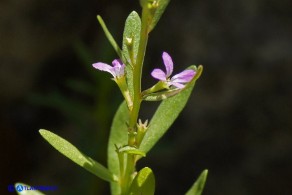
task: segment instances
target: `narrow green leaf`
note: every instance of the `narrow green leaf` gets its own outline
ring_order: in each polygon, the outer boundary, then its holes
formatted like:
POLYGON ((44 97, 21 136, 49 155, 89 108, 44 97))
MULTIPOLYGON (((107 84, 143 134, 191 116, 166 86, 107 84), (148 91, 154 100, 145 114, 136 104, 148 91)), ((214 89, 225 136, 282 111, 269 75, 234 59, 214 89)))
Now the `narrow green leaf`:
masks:
POLYGON ((33 190, 31 190, 31 186, 28 185, 23 183, 15 183, 14 187, 16 192, 17 192, 18 195, 43 195, 45 194, 40 191, 35 189, 33 190))
POLYGON ((155 177, 151 169, 147 167, 146 167, 139 171, 139 172, 135 178, 134 179, 131 185, 129 194, 132 195, 154 195, 155 189, 155 177))
POLYGON ((173 96, 177 94, 182 90, 180 89, 176 89, 178 88, 166 91, 159 92, 148 94, 144 96, 143 95, 143 100, 148 101, 159 101, 164 100, 173 96))
POLYGON ((123 35, 123 43, 122 52, 127 61, 131 63, 131 65, 134 65, 136 60, 138 51, 140 38, 141 24, 141 20, 137 12, 133 11, 132 11, 127 18, 125 24, 123 35))
POLYGON ((129 15, 126 20, 124 29, 123 38, 122 50, 122 54, 125 59, 124 62, 126 65, 126 74, 129 91, 131 96, 133 97, 133 68, 135 65, 138 51, 140 38, 141 24, 141 20, 137 12, 133 11, 129 15))
POLYGON ((151 32, 155 27, 165 10, 170 1, 171 0, 157 0, 158 4, 158 6, 157 10, 156 10, 151 23, 149 26, 149 32, 151 32))
POLYGON ((190 189, 186 194, 187 195, 201 195, 204 188, 208 173, 208 170, 204 170, 193 185, 190 189))
POLYGON ((101 16, 97 15, 97 19, 99 22, 107 38, 112 46, 116 52, 120 59, 123 59, 121 50, 120 48, 111 34, 108 29, 103 20, 101 16))
POLYGON ((202 66, 199 66, 196 72, 197 72, 194 78, 181 92, 174 96, 162 101, 162 102, 156 111, 153 117, 150 122, 149 127, 139 149, 147 153, 158 141, 165 133, 173 123, 180 113, 185 106, 195 85, 196 80, 199 78, 202 72, 203 68, 202 66))
POLYGON ((146 156, 145 152, 142 151, 134 147, 129 146, 125 146, 119 149, 120 152, 124 152, 130 154, 139 155, 144 157, 146 156))
POLYGON ((99 163, 95 161, 81 152, 76 147, 66 140, 51 132, 47 130, 41 129, 39 132, 43 138, 47 141, 57 150, 62 154, 68 158, 88 171, 99 177, 104 180, 111 182, 117 181, 116 180, 116 176, 113 175, 109 170, 99 163))
MULTIPOLYGON (((112 124, 109 138, 108 147, 108 166, 110 171, 116 175, 120 175, 119 168, 119 161, 118 156, 116 152, 115 144, 118 146, 122 146, 127 144, 127 135, 128 130, 127 125, 126 123, 129 121, 129 117, 127 105, 126 106, 125 100, 120 106, 115 115, 112 124)), ((111 188, 112 194, 119 194, 120 192, 119 186, 116 182, 112 182, 111 184, 111 188)))

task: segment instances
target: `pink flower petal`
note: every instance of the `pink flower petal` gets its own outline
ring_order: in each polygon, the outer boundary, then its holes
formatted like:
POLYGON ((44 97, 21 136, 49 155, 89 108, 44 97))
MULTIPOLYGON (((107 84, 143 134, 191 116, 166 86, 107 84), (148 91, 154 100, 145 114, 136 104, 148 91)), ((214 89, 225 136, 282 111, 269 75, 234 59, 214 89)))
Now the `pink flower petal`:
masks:
POLYGON ((115 77, 116 75, 114 71, 113 72, 113 67, 105 63, 99 62, 98 63, 94 63, 92 66, 97 69, 101 71, 105 71, 110 73, 111 74, 115 77))
POLYGON ((163 60, 166 70, 166 77, 168 77, 172 74, 173 70, 173 62, 171 57, 167 52, 163 52, 162 56, 163 60))
POLYGON ((182 83, 172 82, 171 81, 167 83, 170 85, 172 85, 176 87, 181 89, 185 87, 185 85, 181 84, 182 83))
POLYGON ((115 59, 115 61, 114 59, 112 63, 113 65, 113 70, 115 73, 116 77, 120 77, 124 75, 125 63, 124 65, 120 59, 115 59))
POLYGON ((124 66, 117 66, 113 68, 116 75, 116 77, 122 77, 124 74, 124 66))
POLYGON ((105 63, 100 62, 96 63, 93 64, 93 67, 99 70, 109 72, 114 78, 119 77, 120 77, 124 76, 124 72, 125 66, 120 59, 116 59, 112 61, 113 66, 111 66, 105 63))
POLYGON ((153 77, 159 80, 166 81, 166 76, 164 72, 160 69, 154 69, 151 73, 152 77, 153 77))
POLYGON ((171 79, 172 82, 181 83, 185 83, 190 82, 193 78, 195 74, 195 71, 193 70, 185 70, 173 76, 171 79))
POLYGON ((118 66, 122 66, 123 64, 121 60, 120 59, 116 59, 112 61, 112 63, 114 67, 118 66))

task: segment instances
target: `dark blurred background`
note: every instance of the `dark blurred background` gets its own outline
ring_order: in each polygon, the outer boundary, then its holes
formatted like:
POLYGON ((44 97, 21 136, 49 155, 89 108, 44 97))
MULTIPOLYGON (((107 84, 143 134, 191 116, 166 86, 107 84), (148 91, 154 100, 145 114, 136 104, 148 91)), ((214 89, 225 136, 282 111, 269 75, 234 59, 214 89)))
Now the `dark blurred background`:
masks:
MULTIPOLYGON (((155 30, 151 33, 144 70, 144 88, 150 87, 155 81, 149 76, 152 69, 158 66, 162 67, 161 53, 166 50, 171 54, 176 65, 174 70, 178 72, 192 64, 204 64, 204 73, 199 80, 186 108, 167 134, 137 167, 150 166, 156 175, 157 193, 175 195, 185 193, 203 169, 208 168, 209 174, 204 195, 292 195, 292 78, 292 0, 190 0, 178 1, 172 0, 155 30)), ((39 128, 49 129, 67 139, 87 154, 106 165, 106 147, 111 120, 122 98, 117 88, 110 79, 110 75, 96 71, 91 67, 91 63, 99 61, 110 63, 116 56, 96 20, 96 15, 101 14, 117 41, 121 42, 124 21, 132 9, 140 12, 138 0, 133 1, 79 0, 29 0, 25 1, 11 0, 1 0, 0 5, 0 107, 0 154, 0 194, 14 194, 8 192, 7 186, 19 181, 32 185, 51 185, 58 186, 58 190, 46 194, 109 194, 109 188, 107 184, 71 162, 56 151, 44 141, 38 133, 39 128)), ((143 120, 152 116, 156 104, 144 103, 141 114, 143 120)))

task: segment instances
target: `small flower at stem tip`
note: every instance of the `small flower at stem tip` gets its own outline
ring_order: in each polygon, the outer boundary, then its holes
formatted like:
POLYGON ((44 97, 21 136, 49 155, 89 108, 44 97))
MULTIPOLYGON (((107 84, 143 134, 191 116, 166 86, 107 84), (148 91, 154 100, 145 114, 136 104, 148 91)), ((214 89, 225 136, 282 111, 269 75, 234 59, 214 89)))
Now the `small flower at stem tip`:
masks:
POLYGON ((92 66, 97 69, 101 71, 105 71, 111 73, 114 78, 114 79, 123 77, 125 73, 125 66, 120 59, 114 59, 112 63, 113 66, 111 66, 108 64, 100 62, 94 63, 92 66))
POLYGON ((166 83, 168 87, 173 86, 180 89, 184 88, 185 84, 186 84, 191 81, 194 77, 196 73, 194 70, 188 69, 181 72, 177 74, 170 78, 170 77, 173 72, 173 62, 171 57, 167 52, 163 52, 162 56, 165 67, 166 68, 166 72, 160 69, 154 69, 151 73, 152 76, 157 79, 166 83))
POLYGON ((114 66, 111 66, 105 63, 99 62, 93 64, 92 66, 97 69, 101 71, 105 71, 110 73, 113 77, 113 80, 116 82, 120 89, 127 103, 129 110, 132 110, 133 104, 133 102, 129 92, 125 74, 125 65, 120 59, 116 59, 112 61, 112 65, 114 66))

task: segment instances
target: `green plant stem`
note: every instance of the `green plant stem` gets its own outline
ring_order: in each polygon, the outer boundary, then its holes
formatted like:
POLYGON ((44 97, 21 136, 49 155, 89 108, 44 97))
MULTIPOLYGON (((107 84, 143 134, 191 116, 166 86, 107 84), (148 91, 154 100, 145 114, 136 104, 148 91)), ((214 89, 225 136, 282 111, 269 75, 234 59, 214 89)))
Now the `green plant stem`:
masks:
POLYGON ((132 181, 132 175, 135 169, 135 156, 133 155, 128 154, 127 157, 127 166, 125 171, 125 175, 123 176, 125 176, 123 180, 122 192, 121 195, 127 195, 132 181))
MULTIPOLYGON (((124 176, 124 153, 118 152, 117 151, 119 160, 120 168, 120 178, 123 178, 124 176)), ((121 180, 120 182, 122 182, 121 180)))
MULTIPOLYGON (((133 108, 131 112, 130 111, 129 132, 129 138, 128 143, 130 146, 134 146, 135 142, 132 141, 131 136, 131 132, 135 132, 136 128, 136 125, 138 118, 140 107, 142 101, 141 90, 141 82, 143 65, 148 39, 148 15, 149 13, 147 8, 143 8, 142 13, 142 24, 140 38, 139 46, 136 63, 133 68, 134 68, 133 73, 134 96, 133 99, 133 108)), ((122 177, 121 189, 121 193, 122 195, 126 195, 132 182, 132 174, 134 173, 135 169, 135 155, 129 154, 127 154, 127 163, 125 173, 123 179, 122 177)))

